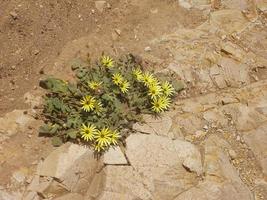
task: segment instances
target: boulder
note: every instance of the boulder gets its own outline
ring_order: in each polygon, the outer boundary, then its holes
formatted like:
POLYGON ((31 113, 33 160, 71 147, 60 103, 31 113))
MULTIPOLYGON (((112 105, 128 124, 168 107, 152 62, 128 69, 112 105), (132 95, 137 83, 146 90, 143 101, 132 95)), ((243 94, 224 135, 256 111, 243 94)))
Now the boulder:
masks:
POLYGON ((254 198, 252 194, 245 184, 241 180, 238 173, 235 169, 231 164, 227 155, 224 151, 225 148, 230 148, 229 144, 225 141, 217 136, 213 135, 206 140, 205 145, 205 155, 204 168, 205 176, 203 181, 199 182, 198 185, 193 187, 179 195, 175 200, 182 200, 186 199, 197 200, 207 200, 205 199, 214 200, 234 200, 238 199, 247 200, 253 200, 254 198))
POLYGON ((89 186, 97 169, 101 162, 97 160, 94 156, 94 152, 86 147, 79 145, 68 143, 66 143, 60 147, 52 152, 44 161, 39 164, 37 173, 41 176, 52 177, 57 180, 66 187, 69 191, 78 192, 85 192, 89 186))

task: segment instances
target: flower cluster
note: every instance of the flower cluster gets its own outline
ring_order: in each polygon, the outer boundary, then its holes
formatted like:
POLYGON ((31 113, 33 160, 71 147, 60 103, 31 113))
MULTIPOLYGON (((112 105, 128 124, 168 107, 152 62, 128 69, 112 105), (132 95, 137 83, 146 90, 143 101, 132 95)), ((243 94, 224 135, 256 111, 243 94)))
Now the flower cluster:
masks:
POLYGON ((137 68, 138 69, 133 69, 133 74, 136 80, 139 82, 143 83, 143 85, 147 88, 148 92, 148 96, 150 97, 151 101, 152 109, 155 113, 159 113, 164 111, 168 109, 169 108, 171 103, 171 99, 170 97, 174 95, 175 91, 174 87, 167 81, 166 81, 162 83, 152 74, 148 72, 143 73, 141 69, 137 68))
POLYGON ((93 145, 95 151, 99 152, 104 151, 113 145, 117 145, 118 143, 119 138, 121 137, 118 131, 116 130, 110 130, 110 129, 105 127, 100 129, 96 129, 98 128, 94 125, 92 124, 82 124, 82 128, 81 126, 80 131, 81 138, 82 138, 87 142, 91 142, 93 145))
POLYGON ((159 74, 158 76, 144 69, 136 60, 132 54, 128 54, 115 61, 112 57, 104 55, 96 62, 91 63, 89 59, 84 62, 81 60, 73 62, 72 68, 75 72, 77 80, 73 83, 50 77, 39 84, 50 92, 45 96, 45 102, 43 114, 47 121, 40 129, 40 133, 53 137, 52 142, 54 146, 58 146, 69 140, 83 142, 94 148, 95 152, 101 153, 106 151, 111 147, 117 145, 125 139, 128 135, 128 130, 132 129, 133 124, 140 121, 143 113, 158 114, 169 109, 173 98, 179 87, 179 83, 177 83, 175 78, 169 82, 166 74, 159 74))
POLYGON ((120 89, 122 93, 127 93, 130 87, 130 83, 126 80, 124 79, 120 73, 115 73, 114 75, 113 73, 112 79, 113 83, 118 86, 119 86, 120 89))

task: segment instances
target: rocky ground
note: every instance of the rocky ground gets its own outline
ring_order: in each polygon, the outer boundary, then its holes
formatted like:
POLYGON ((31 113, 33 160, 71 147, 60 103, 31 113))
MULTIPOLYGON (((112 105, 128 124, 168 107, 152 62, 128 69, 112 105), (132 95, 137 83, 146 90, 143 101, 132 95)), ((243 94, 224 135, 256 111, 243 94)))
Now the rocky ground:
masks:
MULTIPOLYGON (((121 146, 111 150, 99 159, 94 158, 92 151, 83 147, 69 143, 55 149, 50 146, 49 139, 37 137, 38 124, 42 123, 34 118, 38 112, 42 91, 38 89, 29 90, 24 96, 28 108, 5 113, 0 120, 0 200, 35 200, 39 199, 74 200, 90 199, 95 200, 125 199, 134 200, 190 200, 235 200, 239 199, 250 200, 267 199, 267 49, 267 2, 263 0, 248 1, 240 0, 233 1, 223 0, 180 0, 178 1, 158 1, 150 2, 126 1, 132 6, 139 8, 151 5, 148 16, 141 22, 136 22, 134 16, 123 26, 108 34, 100 31, 91 33, 68 43, 54 61, 53 65, 42 67, 42 73, 69 79, 74 78, 68 64, 74 57, 86 57, 89 50, 93 58, 103 49, 115 56, 127 52, 133 52, 141 56, 143 64, 154 63, 155 70, 163 72, 173 71, 178 75, 186 87, 178 96, 173 109, 156 119, 145 114, 144 118, 146 123, 134 125, 135 132, 126 139, 126 148, 121 146), (153 21, 169 15, 168 20, 176 19, 170 14, 160 12, 164 10, 175 9, 189 15, 180 19, 175 26, 173 21, 166 26, 159 28, 162 22, 153 21), (199 16, 197 23, 187 26, 185 18, 193 18, 199 16), (123 32, 128 33, 130 27, 137 26, 131 39, 123 32), (105 40, 105 47, 101 46, 105 40), (92 53, 89 48, 95 49, 92 53)), ((98 12, 113 12, 113 3, 110 9, 106 1, 103 10, 99 7, 93 8, 98 12)))

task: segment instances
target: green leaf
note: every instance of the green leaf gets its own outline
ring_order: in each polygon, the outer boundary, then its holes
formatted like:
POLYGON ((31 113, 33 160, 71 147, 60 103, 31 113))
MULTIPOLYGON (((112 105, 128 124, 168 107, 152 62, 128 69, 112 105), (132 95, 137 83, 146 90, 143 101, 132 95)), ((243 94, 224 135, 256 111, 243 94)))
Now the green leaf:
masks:
POLYGON ((67 131, 67 135, 72 139, 76 139, 77 137, 77 135, 78 131, 76 130, 70 129, 72 130, 67 131))
POLYGON ((40 127, 39 130, 39 134, 42 135, 51 135, 51 136, 55 134, 58 130, 58 129, 61 127, 57 124, 52 125, 50 122, 49 124, 45 124, 40 127))
POLYGON ((54 136, 56 137, 53 137, 51 141, 53 146, 56 147, 58 147, 62 145, 63 143, 62 139, 60 137, 54 136))
POLYGON ((185 87, 184 83, 182 81, 178 80, 174 80, 173 82, 172 80, 172 84, 174 88, 177 92, 183 90, 185 87))

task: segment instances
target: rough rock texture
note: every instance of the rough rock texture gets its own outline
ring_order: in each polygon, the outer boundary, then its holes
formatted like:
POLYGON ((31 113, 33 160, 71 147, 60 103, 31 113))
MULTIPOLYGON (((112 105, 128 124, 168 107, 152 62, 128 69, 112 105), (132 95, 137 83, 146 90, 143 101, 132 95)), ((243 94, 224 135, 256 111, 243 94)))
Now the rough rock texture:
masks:
POLYGON ((6 114, 4 117, 0 118, 0 125, 1 123, 0 130, 0 142, 2 136, 11 136, 15 134, 19 131, 23 131, 22 129, 24 128, 34 120, 31 116, 27 115, 24 110, 15 110, 11 112, 6 114))
MULTIPOLYGON (((151 56, 156 49, 164 49, 170 55, 170 59, 166 61, 166 69, 159 69, 160 72, 174 72, 186 86, 184 90, 179 93, 171 111, 157 118, 144 114, 144 123, 136 123, 133 128, 135 132, 126 139, 126 145, 111 149, 98 160, 94 158, 91 151, 83 147, 73 144, 66 144, 52 152, 39 166, 36 173, 29 182, 23 197, 24 200, 44 198, 69 199, 116 200, 183 200, 187 199, 198 200, 234 200, 238 199, 247 200, 258 200, 267 199, 267 185, 266 181, 267 173, 267 81, 266 4, 264 0, 251 1, 209 0, 178 0, 179 5, 187 9, 198 9, 202 10, 207 20, 201 25, 191 29, 183 27, 178 27, 173 31, 151 41, 149 45, 151 56)), ((30 120, 19 111, 14 111, 0 120, 10 124, 7 129, 4 125, 0 127, 1 134, 14 134, 30 120)), ((77 51, 86 40, 82 39, 67 44, 67 48, 71 47, 77 51)), ((0 199, 12 199, 15 194, 10 191, 0 190, 0 199)), ((13 174, 14 183, 24 182, 27 178, 18 172, 13 174)), ((60 67, 56 66, 59 75, 65 64, 66 50, 59 59, 60 67)), ((103 6, 97 8, 100 12, 107 4, 103 1, 97 1, 98 6, 103 6)), ((34 104, 34 98, 28 93, 25 97, 34 104)), ((71 77, 66 69, 65 77, 71 77)))
POLYGON ((126 154, 131 166, 108 166, 99 174, 97 174, 88 192, 88 195, 93 198, 101 195, 101 199, 108 199, 108 194, 119 199, 127 198, 132 199, 136 198, 145 199, 172 199, 181 192, 189 188, 197 183, 196 176, 202 173, 202 169, 201 156, 197 148, 193 145, 187 142, 178 140, 172 140, 162 136, 138 134, 136 135, 132 135, 126 140, 127 145, 126 154), (183 165, 195 173, 188 172, 183 165))
POLYGON ((90 184, 92 180, 98 166, 100 162, 95 158, 93 152, 87 148, 79 145, 67 143, 57 149, 48 156, 44 161, 39 164, 37 173, 39 176, 52 177, 61 184, 69 191, 78 192, 84 192, 90 184))

